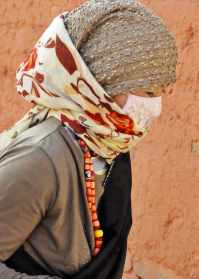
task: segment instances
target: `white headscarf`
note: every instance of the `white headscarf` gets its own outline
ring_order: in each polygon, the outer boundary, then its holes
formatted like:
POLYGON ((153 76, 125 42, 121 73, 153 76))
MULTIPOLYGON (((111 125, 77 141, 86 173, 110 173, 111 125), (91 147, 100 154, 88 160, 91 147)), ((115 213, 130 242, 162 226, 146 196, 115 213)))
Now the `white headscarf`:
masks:
POLYGON ((21 63, 16 73, 18 93, 24 97, 28 102, 32 102, 34 106, 25 116, 12 127, 3 133, 0 140, 1 148, 5 147, 9 142, 15 138, 21 133, 32 126, 37 124, 52 116, 60 120, 62 124, 71 128, 77 136, 83 140, 92 151, 104 158, 109 163, 121 152, 127 152, 139 141, 146 135, 147 130, 138 126, 136 122, 124 113, 122 110, 104 90, 96 80, 83 60, 78 51, 75 47, 65 27, 63 17, 67 13, 63 13, 55 18, 40 38, 25 61, 21 63))

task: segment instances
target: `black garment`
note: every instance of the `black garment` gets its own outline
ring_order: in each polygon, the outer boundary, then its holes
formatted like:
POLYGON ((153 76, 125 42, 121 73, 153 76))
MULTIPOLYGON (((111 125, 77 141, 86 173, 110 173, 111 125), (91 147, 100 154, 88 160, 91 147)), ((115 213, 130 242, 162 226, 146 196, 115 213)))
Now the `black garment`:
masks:
MULTIPOLYGON (((104 244, 100 253, 95 257, 76 274, 72 275, 63 274, 62 279, 86 279, 90 278, 101 279, 121 279, 122 277, 126 256, 128 235, 132 224, 131 203, 131 165, 129 152, 124 154, 120 154, 115 160, 109 176, 106 181, 104 193, 100 201, 98 208, 98 215, 104 234, 104 244)), ((29 275, 50 275, 54 276, 57 274, 50 274, 41 267, 21 248, 9 259, 5 262, 7 266, 13 268, 19 272, 23 272, 29 275)))

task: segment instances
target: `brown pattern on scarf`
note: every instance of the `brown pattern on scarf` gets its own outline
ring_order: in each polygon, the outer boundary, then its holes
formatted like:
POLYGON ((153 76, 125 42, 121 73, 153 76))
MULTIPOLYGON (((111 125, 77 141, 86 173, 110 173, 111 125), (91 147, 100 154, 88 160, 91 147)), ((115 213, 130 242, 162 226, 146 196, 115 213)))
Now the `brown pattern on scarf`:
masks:
POLYGON ((72 75, 77 69, 77 67, 74 59, 70 51, 67 47, 61 40, 57 34, 56 37, 56 44, 55 51, 56 49, 56 54, 59 60, 66 70, 72 75))

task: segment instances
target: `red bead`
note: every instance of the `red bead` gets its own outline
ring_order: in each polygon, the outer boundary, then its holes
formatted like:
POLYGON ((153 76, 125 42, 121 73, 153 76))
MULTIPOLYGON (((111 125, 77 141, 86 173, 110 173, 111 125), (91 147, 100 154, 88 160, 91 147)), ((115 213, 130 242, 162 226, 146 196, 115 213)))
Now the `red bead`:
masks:
POLYGON ((96 213, 92 213, 92 220, 95 221, 99 218, 98 217, 96 213))
POLYGON ((101 237, 99 238, 95 238, 95 241, 99 241, 103 242, 103 238, 101 237))
POLYGON ((92 205, 92 209, 91 207, 92 212, 96 212, 97 211, 96 206, 97 205, 92 205))
POLYGON ((91 189, 95 189, 95 182, 91 182, 91 189))
POLYGON ((100 249, 101 248, 95 248, 93 252, 93 256, 97 256, 98 253, 99 255, 100 249))
POLYGON ((103 241, 96 240, 95 243, 95 247, 97 248, 101 248, 103 244, 103 241))
POLYGON ((91 188, 91 182, 90 181, 86 181, 86 187, 91 188))
POLYGON ((96 228, 99 228, 100 226, 100 224, 98 220, 93 222, 93 226, 96 228))
POLYGON ((89 152, 85 152, 84 155, 85 158, 91 158, 91 156, 89 152))
POLYGON ((90 158, 85 158, 85 164, 92 164, 92 163, 90 158))
POLYGON ((89 196, 92 195, 92 190, 89 188, 87 188, 87 193, 89 196))
POLYGON ((85 164, 85 170, 89 170, 87 171, 91 170, 91 165, 89 164, 85 164))
POLYGON ((88 196, 88 201, 92 203, 93 204, 95 204, 95 197, 92 196, 88 196))

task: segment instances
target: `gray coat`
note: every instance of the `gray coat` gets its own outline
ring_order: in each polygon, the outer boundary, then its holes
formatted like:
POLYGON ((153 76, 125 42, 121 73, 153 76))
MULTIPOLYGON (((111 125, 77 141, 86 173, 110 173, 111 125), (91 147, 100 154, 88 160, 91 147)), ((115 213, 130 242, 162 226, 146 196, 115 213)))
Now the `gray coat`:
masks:
MULTIPOLYGON (((23 245, 25 251, 30 255, 43 267, 50 272, 53 272, 59 276, 59 272, 75 273, 82 266, 91 260, 91 252, 94 246, 94 242, 91 219, 88 206, 86 200, 83 166, 84 164, 81 149, 74 139, 70 131, 63 127, 57 119, 51 117, 45 121, 27 130, 9 145, 0 155, 0 261, 2 262, 9 258, 19 247, 23 245)), ((30 276, 17 273, 0 263, 0 279, 51 278, 47 276, 30 276)), ((97 191, 96 195, 97 205, 103 192, 102 181, 103 177, 97 177, 97 191)))

